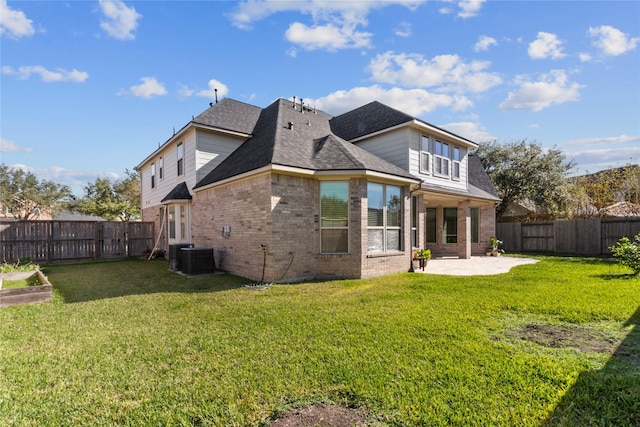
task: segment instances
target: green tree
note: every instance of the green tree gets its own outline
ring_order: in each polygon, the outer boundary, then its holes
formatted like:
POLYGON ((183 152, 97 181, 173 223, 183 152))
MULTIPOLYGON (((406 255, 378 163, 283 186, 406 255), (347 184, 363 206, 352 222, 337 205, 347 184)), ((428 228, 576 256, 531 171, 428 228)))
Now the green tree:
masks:
POLYGON ((99 216, 108 220, 113 220, 128 221, 140 218, 140 179, 138 173, 127 170, 125 170, 126 177, 120 180, 113 181, 108 178, 103 178, 99 177, 93 182, 84 187, 85 193, 84 197, 78 202, 78 210, 82 213, 99 216))
POLYGON ((52 214, 67 207, 74 199, 71 190, 68 186, 59 184, 53 181, 45 179, 41 180, 34 174, 25 170, 1 164, 0 169, 0 206, 8 209, 17 220, 27 220, 35 218, 39 214, 47 213, 52 214))
POLYGON ((502 200, 496 209, 497 217, 502 217, 511 205, 518 203, 532 203, 549 215, 556 216, 563 212, 570 197, 568 189, 567 175, 574 165, 572 161, 567 161, 563 153, 558 148, 545 149, 539 144, 535 142, 530 142, 526 140, 501 144, 495 141, 480 145, 476 152, 498 193, 502 200))
POLYGON ((640 167, 636 165, 628 165, 624 167, 609 169, 594 173, 571 178, 572 208, 572 216, 591 217, 606 217, 608 213, 606 208, 618 202, 629 202, 626 213, 630 215, 637 215, 640 211, 640 167))

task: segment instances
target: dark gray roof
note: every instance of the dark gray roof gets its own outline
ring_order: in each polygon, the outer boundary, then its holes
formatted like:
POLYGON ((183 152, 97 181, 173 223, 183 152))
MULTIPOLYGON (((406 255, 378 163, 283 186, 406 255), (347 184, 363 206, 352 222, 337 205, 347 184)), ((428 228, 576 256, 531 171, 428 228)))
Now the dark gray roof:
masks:
POLYGON ((470 185, 496 198, 499 198, 498 194, 483 166, 478 156, 472 153, 468 154, 468 180, 470 185))
POLYGON ((341 115, 335 117, 330 120, 331 128, 333 133, 348 141, 405 123, 413 121, 415 118, 407 114, 387 106, 377 101, 374 101, 370 103, 341 115))
POLYGON ((194 187, 198 188, 269 165, 278 165, 305 169, 313 171, 353 170, 372 171, 417 180, 406 171, 356 146, 333 134, 330 124, 331 116, 323 112, 306 110, 302 114, 299 104, 295 106, 289 100, 279 99, 263 110, 254 128, 251 132, 252 136, 194 187))
POLYGON ((215 104, 193 119, 192 123, 205 125, 221 129, 243 133, 250 134, 255 126, 262 110, 261 108, 234 100, 229 98, 226 98, 215 104))
POLYGON ((188 187, 184 181, 172 189, 161 201, 162 202, 173 200, 192 200, 192 197, 189 191, 188 187))

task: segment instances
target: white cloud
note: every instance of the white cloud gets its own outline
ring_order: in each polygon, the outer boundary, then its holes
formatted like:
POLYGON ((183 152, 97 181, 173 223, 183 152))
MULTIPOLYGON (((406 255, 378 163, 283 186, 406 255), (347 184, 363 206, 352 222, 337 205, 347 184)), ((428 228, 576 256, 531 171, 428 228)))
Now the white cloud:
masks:
POLYGON ((229 91, 228 87, 224 84, 215 79, 211 79, 208 83, 208 90, 202 90, 197 92, 196 95, 200 97, 206 97, 214 100, 216 96, 215 91, 217 88, 217 97, 221 98, 227 95, 229 91))
POLYGON ((462 0, 457 3, 461 10, 459 12, 457 16, 463 18, 475 17, 479 12, 485 0, 462 0))
MULTIPOLYGON (((372 9, 378 9, 394 5, 401 5, 411 9, 416 8, 423 0, 352 1, 345 2, 320 0, 296 1, 262 0, 260 1, 246 1, 239 4, 233 13, 229 17, 233 25, 242 29, 250 29, 252 24, 273 14, 284 12, 298 12, 311 16, 312 23, 308 24, 299 22, 291 23, 285 34, 287 40, 307 50, 325 49, 331 51, 339 49, 370 48, 372 34, 358 29, 362 27, 366 27, 368 23, 367 16, 372 9)), ((290 52, 290 56, 296 56, 290 52)))
MULTIPOLYGON (((162 83, 158 82, 156 78, 152 77, 141 77, 141 84, 136 86, 135 85, 130 87, 128 92, 134 95, 139 97, 150 98, 156 96, 166 95, 167 91, 162 83)), ((122 94, 126 92, 121 92, 122 94)))
POLYGON ((454 122, 442 125, 441 127, 457 135, 478 143, 483 142, 496 140, 498 138, 487 132, 478 122, 454 122))
POLYGON ((448 107, 455 111, 461 111, 473 105, 469 99, 462 96, 431 93, 423 89, 407 89, 395 88, 387 89, 376 85, 368 87, 358 87, 345 91, 336 91, 324 97, 309 102, 318 108, 335 115, 340 114, 376 100, 389 106, 400 110, 416 117, 441 107, 448 107))
POLYGON ((484 35, 481 35, 478 40, 474 46, 474 50, 477 52, 483 51, 487 51, 491 45, 497 45, 497 42, 495 38, 484 35))
POLYGON ((0 138, 0 152, 32 152, 33 150, 29 147, 22 147, 15 142, 4 138, 0 138))
POLYGON ((484 61, 473 61, 467 64, 458 55, 439 55, 430 60, 419 54, 396 54, 390 51, 372 58, 368 68, 372 75, 372 80, 383 83, 396 84, 408 87, 437 87, 437 91, 444 92, 453 91, 459 93, 480 93, 502 83, 501 77, 497 74, 484 71, 490 66, 490 62, 484 61))
POLYGON ((398 26, 394 31, 394 34, 400 37, 407 38, 405 37, 410 37, 412 33, 412 27, 410 23, 406 22, 401 22, 398 26))
POLYGON ((54 82, 64 82, 81 83, 88 79, 89 75, 87 72, 84 72, 74 69, 70 71, 58 68, 54 71, 48 70, 39 64, 34 66, 20 66, 17 70, 9 66, 2 66, 2 74, 11 75, 15 75, 22 80, 28 80, 32 74, 39 75, 42 81, 47 83, 54 82))
POLYGON ((446 4, 439 8, 439 13, 444 14, 449 14, 453 13, 455 9, 452 5, 458 6, 459 10, 457 16, 464 19, 477 16, 481 8, 485 2, 485 0, 462 0, 458 1, 450 0, 443 0, 442 3, 446 4))
POLYGON ((580 95, 580 90, 586 86, 575 83, 570 83, 565 70, 553 70, 548 73, 542 75, 538 81, 531 81, 525 76, 517 76, 515 83, 519 86, 518 90, 509 94, 507 99, 500 104, 499 108, 503 111, 526 109, 536 112, 553 105, 557 105, 572 101, 578 100, 580 95))
POLYGON ((640 39, 640 38, 631 38, 626 34, 619 30, 610 26, 605 25, 594 28, 590 27, 587 34, 594 39, 593 45, 600 49, 605 56, 617 56, 635 49, 640 39))
POLYGON ((583 52, 578 55, 581 62, 589 62, 593 59, 591 55, 583 52))
POLYGON ((6 0, 0 0, 0 35, 7 35, 9 38, 18 39, 25 36, 32 36, 35 32, 33 25, 32 26, 33 21, 27 18, 24 12, 10 8, 7 4, 6 0))
POLYGON ((111 37, 121 40, 133 40, 135 37, 134 33, 138 25, 138 21, 142 16, 137 12, 133 6, 129 7, 119 0, 99 0, 100 7, 105 19, 101 20, 100 25, 111 37))
POLYGON ((339 49, 352 48, 365 48, 370 47, 372 34, 365 32, 360 32, 355 30, 355 25, 346 25, 339 27, 331 23, 324 25, 315 25, 310 27, 298 22, 294 22, 288 29, 285 34, 287 40, 302 47, 307 50, 325 49, 329 51, 335 51, 339 49))
POLYGON ((625 135, 618 135, 620 136, 608 137, 600 137, 588 138, 573 140, 566 143, 569 145, 578 145, 582 146, 587 145, 614 144, 623 144, 625 143, 636 144, 640 143, 640 135, 635 135, 631 136, 625 135))
POLYGON ((532 59, 544 59, 548 58, 555 59, 560 59, 566 56, 562 51, 562 41, 558 39, 555 34, 544 32, 539 32, 537 39, 529 44, 528 53, 532 59))
POLYGON ((567 152, 567 157, 576 162, 586 172, 593 172, 605 169, 625 166, 631 164, 637 164, 640 157, 640 146, 635 146, 626 147, 611 147, 583 150, 567 152))
POLYGON ((84 193, 83 189, 89 182, 94 181, 97 177, 113 179, 118 179, 123 178, 118 173, 112 172, 108 172, 86 171, 69 169, 57 166, 53 166, 45 168, 36 168, 21 164, 14 164, 9 167, 22 170, 26 172, 31 172, 40 179, 52 180, 59 184, 69 186, 74 194, 81 197, 84 193))

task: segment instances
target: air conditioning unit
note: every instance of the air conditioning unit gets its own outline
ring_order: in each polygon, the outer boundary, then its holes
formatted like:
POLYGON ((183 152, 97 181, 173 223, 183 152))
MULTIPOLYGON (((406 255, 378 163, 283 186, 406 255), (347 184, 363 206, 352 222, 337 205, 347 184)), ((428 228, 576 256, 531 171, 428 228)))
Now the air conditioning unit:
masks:
POLYGON ((169 246, 169 269, 177 271, 181 271, 181 264, 182 260, 181 249, 186 248, 192 248, 195 246, 192 244, 173 244, 169 246))
POLYGON ((212 248, 181 248, 182 259, 181 262, 182 272, 187 275, 208 274, 214 273, 215 269, 214 258, 214 252, 212 248))

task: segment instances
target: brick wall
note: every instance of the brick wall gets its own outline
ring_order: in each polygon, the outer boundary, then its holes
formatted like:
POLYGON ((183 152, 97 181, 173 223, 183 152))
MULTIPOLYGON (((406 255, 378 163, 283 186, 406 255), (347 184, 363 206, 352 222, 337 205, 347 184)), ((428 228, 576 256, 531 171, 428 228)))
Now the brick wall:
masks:
POLYGON ((142 209, 141 215, 143 222, 154 222, 154 230, 156 234, 153 237, 153 244, 158 243, 157 249, 168 251, 166 221, 164 207, 161 205, 154 206, 142 209), (162 232, 162 237, 158 240, 158 233, 162 232), (161 221, 164 221, 164 227, 162 227, 161 221))

